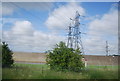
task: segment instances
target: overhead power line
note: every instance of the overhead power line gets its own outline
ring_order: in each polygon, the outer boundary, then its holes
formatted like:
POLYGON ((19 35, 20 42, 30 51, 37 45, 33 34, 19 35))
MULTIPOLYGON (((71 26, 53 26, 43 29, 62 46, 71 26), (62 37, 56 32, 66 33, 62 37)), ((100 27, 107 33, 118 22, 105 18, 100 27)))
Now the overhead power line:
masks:
POLYGON ((30 17, 33 17, 39 20, 40 22, 41 18, 40 17, 32 13, 28 10, 27 10, 24 8, 13 2, 8 2, 10 3, 16 7, 26 12, 30 15, 32 16, 30 17))

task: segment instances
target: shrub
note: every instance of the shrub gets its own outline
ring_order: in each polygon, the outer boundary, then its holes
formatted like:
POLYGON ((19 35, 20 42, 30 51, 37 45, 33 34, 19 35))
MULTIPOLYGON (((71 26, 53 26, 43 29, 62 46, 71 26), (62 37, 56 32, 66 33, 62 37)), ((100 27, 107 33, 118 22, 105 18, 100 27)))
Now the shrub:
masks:
POLYGON ((14 61, 12 58, 12 56, 13 52, 9 49, 8 44, 7 45, 4 41, 2 44, 2 67, 11 67, 13 65, 14 61))
POLYGON ((71 48, 67 48, 67 47, 64 42, 60 42, 60 43, 56 45, 56 46, 51 53, 50 51, 48 55, 47 56, 47 60, 46 58, 47 64, 51 65, 50 66, 50 69, 58 70, 63 71, 68 70, 77 72, 82 71, 80 70, 84 68, 84 63, 82 61, 82 56, 80 50, 78 49, 75 50, 71 48))

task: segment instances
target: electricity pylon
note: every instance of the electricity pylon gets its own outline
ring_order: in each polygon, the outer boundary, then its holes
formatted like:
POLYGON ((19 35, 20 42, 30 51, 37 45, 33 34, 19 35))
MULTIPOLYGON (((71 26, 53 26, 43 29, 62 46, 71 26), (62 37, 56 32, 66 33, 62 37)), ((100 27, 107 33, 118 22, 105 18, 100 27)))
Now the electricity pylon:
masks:
POLYGON ((108 41, 106 41, 106 56, 110 55, 109 54, 108 46, 109 48, 108 44, 108 41))
POLYGON ((72 45, 73 41, 72 43, 73 39, 72 32, 72 27, 70 22, 68 34, 68 38, 67 47, 72 48, 73 44, 72 45))
POLYGON ((80 49, 82 53, 83 54, 84 54, 83 43, 82 45, 81 34, 80 27, 80 23, 79 18, 80 20, 80 13, 79 15, 78 11, 76 11, 76 14, 74 18, 72 20, 70 17, 70 21, 71 19, 72 21, 69 26, 68 37, 68 41, 67 46, 70 48, 76 49, 80 49))

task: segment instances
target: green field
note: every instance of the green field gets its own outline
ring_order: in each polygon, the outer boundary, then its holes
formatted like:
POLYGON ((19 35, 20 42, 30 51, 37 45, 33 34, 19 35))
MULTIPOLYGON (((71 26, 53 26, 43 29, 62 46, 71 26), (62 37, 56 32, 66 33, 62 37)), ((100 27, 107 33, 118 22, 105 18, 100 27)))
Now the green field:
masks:
POLYGON ((3 72, 2 77, 4 79, 118 79, 118 66, 89 66, 87 67, 82 71, 78 73, 68 71, 64 72, 60 72, 59 70, 59 72, 51 70, 50 69, 48 65, 44 64, 15 64, 13 68, 3 68, 3 72))

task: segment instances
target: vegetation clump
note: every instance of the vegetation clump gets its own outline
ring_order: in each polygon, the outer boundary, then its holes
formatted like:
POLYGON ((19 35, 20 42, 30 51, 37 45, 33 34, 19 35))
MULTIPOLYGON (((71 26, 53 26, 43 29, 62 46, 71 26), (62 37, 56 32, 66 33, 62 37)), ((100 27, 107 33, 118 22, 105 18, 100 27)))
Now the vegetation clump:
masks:
POLYGON ((56 46, 51 53, 50 51, 48 55, 47 56, 47 60, 46 58, 47 64, 51 65, 50 66, 50 70, 51 69, 62 71, 66 71, 67 70, 76 72, 80 72, 82 68, 83 70, 84 66, 84 63, 82 61, 82 57, 81 53, 79 49, 73 50, 75 49, 69 48, 67 47, 64 42, 60 42, 60 43, 56 45, 56 46))
POLYGON ((9 50, 8 44, 7 44, 4 42, 2 42, 2 67, 11 67, 13 65, 14 61, 12 57, 13 53, 10 49, 9 50))

